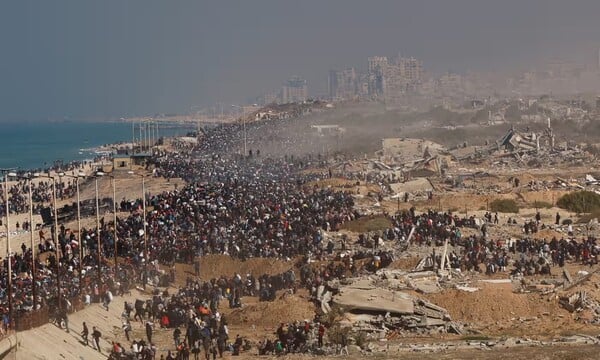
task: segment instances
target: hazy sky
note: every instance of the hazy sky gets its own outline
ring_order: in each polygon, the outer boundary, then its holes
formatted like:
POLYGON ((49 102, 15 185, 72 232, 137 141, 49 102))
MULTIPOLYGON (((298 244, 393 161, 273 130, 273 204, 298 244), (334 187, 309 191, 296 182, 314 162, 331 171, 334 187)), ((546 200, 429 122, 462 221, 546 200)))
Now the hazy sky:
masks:
POLYGON ((422 58, 426 69, 434 72, 507 69, 528 66, 544 59, 571 57, 593 63, 600 43, 600 1, 548 0, 417 0, 413 1, 341 0, 206 1, 150 0, 38 0, 4 0, 0 5, 0 121, 26 119, 112 117, 189 111, 190 106, 211 104, 220 101, 230 104, 248 99, 277 88, 291 75, 300 75, 308 80, 310 94, 315 95, 326 93, 328 68, 350 65, 365 69, 367 56, 400 54, 422 58))

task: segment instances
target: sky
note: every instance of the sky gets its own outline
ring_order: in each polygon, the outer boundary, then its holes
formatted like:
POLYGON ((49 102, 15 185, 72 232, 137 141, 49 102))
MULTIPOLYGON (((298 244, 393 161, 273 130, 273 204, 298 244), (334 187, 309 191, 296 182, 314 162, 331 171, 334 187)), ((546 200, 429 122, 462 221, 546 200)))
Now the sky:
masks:
POLYGON ((297 75, 307 79, 310 95, 326 94, 328 69, 352 66, 365 69, 368 56, 379 55, 394 56, 398 54, 420 58, 426 70, 434 73, 476 71, 505 71, 525 68, 544 61, 567 58, 590 63, 596 63, 600 41, 600 1, 570 0, 389 0, 238 0, 161 1, 157 0, 8 0, 0 2, 0 120, 97 119, 168 113, 189 113, 192 106, 203 106, 217 103, 238 104, 280 87, 288 77, 297 75))

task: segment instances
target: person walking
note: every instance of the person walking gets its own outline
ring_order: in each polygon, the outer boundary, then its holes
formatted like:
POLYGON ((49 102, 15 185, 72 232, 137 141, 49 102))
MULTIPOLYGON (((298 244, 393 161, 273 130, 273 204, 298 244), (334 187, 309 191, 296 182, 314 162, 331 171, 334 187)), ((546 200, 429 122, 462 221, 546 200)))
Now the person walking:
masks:
POLYGON ((101 353, 102 353, 100 345, 101 332, 94 326, 93 325, 92 337, 97 350, 101 353))
POLYGON ((124 314, 127 318, 129 321, 131 313, 133 310, 133 306, 129 303, 126 300, 124 303, 124 314))
POLYGON ((154 324, 151 320, 147 320, 145 326, 148 343, 152 343, 152 339, 153 329, 154 324))
POLYGON ((126 337, 127 341, 130 341, 130 336, 129 336, 132 329, 129 319, 124 319, 122 327, 126 337))
POLYGON ((179 346, 180 342, 181 330, 180 331, 179 327, 176 327, 173 333, 173 337, 175 346, 176 348, 179 346))
POLYGON ((65 325, 66 332, 68 333, 70 332, 69 327, 68 313, 67 309, 62 309, 60 315, 60 321, 63 321, 65 325))
POLYGON ((83 329, 81 335, 84 341, 86 346, 89 345, 88 339, 89 331, 87 326, 85 322, 83 322, 83 329))
POLYGON ((319 348, 323 347, 323 339, 325 332, 325 326, 321 323, 320 322, 318 329, 318 346, 319 348))
POLYGON ((103 306, 105 307, 106 311, 109 311, 109 305, 113 299, 113 296, 111 291, 109 290, 107 290, 103 297, 103 306))

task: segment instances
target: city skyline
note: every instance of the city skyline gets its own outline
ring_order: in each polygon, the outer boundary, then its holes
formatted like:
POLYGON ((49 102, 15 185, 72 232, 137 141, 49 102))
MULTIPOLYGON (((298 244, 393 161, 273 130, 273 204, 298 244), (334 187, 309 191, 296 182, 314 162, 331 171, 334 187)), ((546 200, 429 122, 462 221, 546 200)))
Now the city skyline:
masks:
POLYGON ((100 3, 89 3, 25 1, 3 5, 1 18, 3 53, 0 69, 0 121, 65 118, 114 118, 157 113, 186 113, 194 106, 209 106, 215 102, 240 103, 282 87, 287 79, 296 75, 306 80, 309 96, 328 95, 328 71, 335 68, 365 70, 370 56, 404 57, 419 59, 426 71, 437 76, 448 73, 485 72, 525 72, 533 66, 557 59, 597 65, 598 35, 595 16, 600 10, 600 5, 588 0, 565 4, 561 1, 497 2, 466 1, 378 2, 342 1, 287 3, 278 1, 198 3, 178 2, 167 4, 157 1, 108 1, 100 3))

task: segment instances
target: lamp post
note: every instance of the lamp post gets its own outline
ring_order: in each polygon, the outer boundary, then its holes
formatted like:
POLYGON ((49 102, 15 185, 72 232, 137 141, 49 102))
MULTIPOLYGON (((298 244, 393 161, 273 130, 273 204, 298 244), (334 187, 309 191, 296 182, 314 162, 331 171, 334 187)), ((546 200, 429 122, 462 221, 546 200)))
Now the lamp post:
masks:
POLYGON ((61 300, 60 277, 60 263, 59 250, 60 246, 58 234, 59 229, 58 228, 57 210, 56 185, 56 179, 53 177, 51 177, 53 186, 53 192, 54 222, 55 248, 55 254, 57 262, 57 272, 56 276, 57 282, 57 293, 58 299, 57 303, 59 314, 61 307, 61 300))
POLYGON ((101 233, 100 228, 99 209, 98 186, 98 178, 105 174, 102 172, 96 172, 95 181, 95 194, 96 210, 96 214, 97 230, 96 228, 97 236, 97 249, 98 253, 97 258, 97 283, 98 289, 100 289, 101 277, 101 242, 100 235, 101 233))
POLYGON ((113 210, 114 232, 114 270, 115 276, 117 275, 118 267, 118 261, 117 257, 118 253, 117 238, 117 222, 116 199, 116 179, 114 175, 109 175, 110 179, 111 178, 113 194, 113 210))
MULTIPOLYGON (((63 177, 67 177, 75 179, 76 186, 77 200, 77 216, 78 236, 79 262, 78 276, 79 284, 79 291, 81 296, 83 287, 82 282, 83 258, 83 246, 81 236, 81 221, 80 202, 80 198, 79 179, 85 177, 85 175, 83 172, 79 172, 76 176, 74 175, 69 175, 64 173, 60 173, 59 176, 63 177)), ((32 239, 34 238, 32 234, 32 239)), ((33 244, 33 239, 32 243, 33 244)))
POLYGON ((242 106, 234 105, 233 104, 230 106, 238 108, 242 110, 242 114, 243 130, 244 151, 244 158, 247 154, 247 138, 246 125, 245 114, 245 110, 242 106))
MULTIPOLYGON (((146 279, 147 267, 149 260, 148 256, 147 235, 146 213, 145 186, 145 174, 138 174, 142 179, 142 200, 143 222, 143 226, 144 248, 144 259, 145 263, 143 269, 143 288, 146 289, 146 279)), ((129 174, 135 175, 134 171, 128 171, 129 174)))
POLYGON ((36 310, 37 286, 36 282, 37 278, 36 273, 36 260, 34 239, 33 228, 33 211, 32 188, 33 184, 32 181, 34 177, 31 173, 27 176, 17 176, 17 178, 27 180, 28 182, 28 190, 29 212, 29 217, 30 243, 32 255, 32 263, 31 267, 32 279, 32 291, 33 305, 33 309, 36 310))
POLYGON ((4 172, 5 198, 6 220, 6 232, 7 248, 6 252, 7 258, 7 274, 8 278, 7 283, 8 306, 10 327, 12 330, 14 321, 13 316, 12 286, 12 271, 10 243, 9 220, 9 200, 8 177, 17 175, 13 172, 9 172, 11 169, 0 169, 4 172))
POLYGON ((36 286, 37 288, 36 280, 37 276, 36 275, 36 261, 34 240, 33 227, 33 211, 32 188, 32 178, 30 175, 29 180, 28 188, 29 202, 29 220, 30 240, 32 256, 32 266, 31 270, 32 274, 32 287, 33 305, 33 309, 36 310, 36 301, 37 291, 36 286))
POLYGON ((57 206, 56 183, 56 178, 52 176, 48 175, 42 175, 36 172, 33 176, 50 179, 52 181, 53 197, 53 201, 54 215, 53 213, 54 221, 54 231, 55 249, 55 253, 57 269, 56 275, 57 289, 57 304, 58 310, 60 313, 61 305, 61 300, 60 277, 60 258, 59 254, 60 244, 58 237, 58 231, 57 206))

